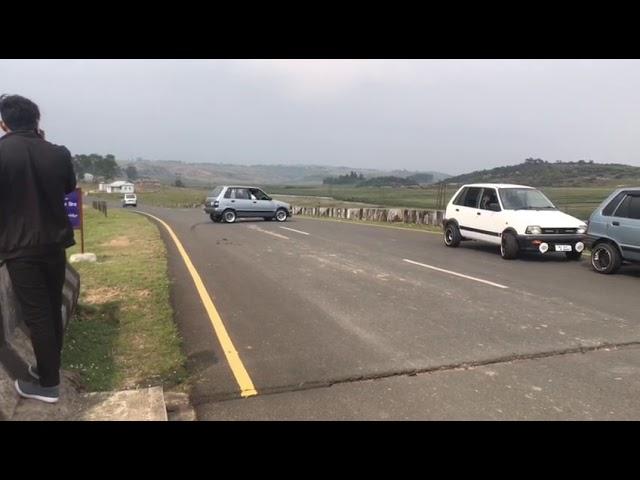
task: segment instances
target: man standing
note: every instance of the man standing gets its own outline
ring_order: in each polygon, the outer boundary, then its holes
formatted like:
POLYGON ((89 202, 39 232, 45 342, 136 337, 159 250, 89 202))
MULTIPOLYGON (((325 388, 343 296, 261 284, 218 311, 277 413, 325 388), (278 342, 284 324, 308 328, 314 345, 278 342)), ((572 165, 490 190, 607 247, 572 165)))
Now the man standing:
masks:
POLYGON ((76 179, 69 149, 46 142, 39 126, 40 114, 38 106, 29 99, 16 95, 1 95, 0 100, 0 126, 6 134, 0 139, 0 262, 6 262, 7 269, 26 324, 29 329, 37 366, 29 366, 29 372, 35 381, 15 380, 15 388, 21 396, 51 403, 57 402, 59 397, 60 369, 63 334, 61 308, 66 266, 66 248, 75 244, 73 230, 64 207, 64 196, 76 188, 76 179))

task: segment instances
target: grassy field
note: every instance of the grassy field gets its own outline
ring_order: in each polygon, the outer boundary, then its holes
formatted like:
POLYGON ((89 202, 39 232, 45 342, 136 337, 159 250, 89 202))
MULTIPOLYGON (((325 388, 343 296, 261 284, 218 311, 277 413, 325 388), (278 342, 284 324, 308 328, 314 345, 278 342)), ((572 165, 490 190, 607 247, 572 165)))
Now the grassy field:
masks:
MULTIPOLYGON (((136 192, 139 203, 148 205, 169 207, 172 208, 189 208, 203 203, 209 190, 208 189, 188 188, 179 188, 171 186, 163 186, 158 192, 136 192)), ((83 185, 83 190, 89 192, 92 198, 103 200, 119 200, 122 194, 109 194, 92 190, 97 190, 95 186, 83 185)))
MULTIPOLYGON (((369 206, 429 209, 437 208, 438 191, 436 187, 395 188, 387 187, 359 187, 318 185, 316 186, 268 186, 263 189, 275 198, 298 206, 313 207, 356 207, 369 206)), ((595 207, 615 189, 615 187, 546 187, 541 189, 563 211, 586 220, 595 207)), ((159 192, 137 193, 140 204, 171 207, 191 207, 202 203, 209 190, 192 188, 180 188, 165 186, 159 192)), ((91 196, 112 200, 119 198, 119 196, 100 193, 91 196)), ((456 187, 448 187, 445 197, 446 203, 456 191, 456 187)))
MULTIPOLYGON (((182 384, 186 378, 185 362, 169 299, 169 283, 167 272, 166 250, 156 227, 144 217, 119 210, 109 210, 107 218, 89 206, 85 211, 85 251, 97 254, 98 262, 73 264, 81 276, 81 293, 77 314, 70 324, 66 335, 63 353, 63 368, 79 372, 86 388, 91 391, 115 390, 160 385, 172 387, 182 384)), ((69 249, 68 254, 80 252, 77 246, 69 249)))

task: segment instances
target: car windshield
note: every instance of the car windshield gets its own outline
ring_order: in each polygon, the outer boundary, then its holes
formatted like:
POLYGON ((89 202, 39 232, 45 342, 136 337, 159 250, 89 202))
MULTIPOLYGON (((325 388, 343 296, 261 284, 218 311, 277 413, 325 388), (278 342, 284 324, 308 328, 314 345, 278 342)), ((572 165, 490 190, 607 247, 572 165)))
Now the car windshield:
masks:
POLYGON ((539 210, 544 209, 555 210, 556 208, 550 200, 541 192, 539 190, 527 188, 501 188, 499 191, 501 200, 504 208, 510 210, 539 210))

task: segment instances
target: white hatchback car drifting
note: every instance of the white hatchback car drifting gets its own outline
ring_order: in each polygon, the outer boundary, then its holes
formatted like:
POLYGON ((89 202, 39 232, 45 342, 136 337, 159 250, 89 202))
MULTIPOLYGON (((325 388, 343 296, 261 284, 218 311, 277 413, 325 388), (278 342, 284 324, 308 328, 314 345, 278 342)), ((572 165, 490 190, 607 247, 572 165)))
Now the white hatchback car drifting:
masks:
POLYGON ((579 260, 585 247, 587 225, 582 221, 558 210, 552 202, 541 192, 533 187, 505 184, 472 184, 462 186, 452 198, 447 207, 443 221, 445 246, 456 247, 464 240, 477 240, 491 243, 500 246, 501 256, 505 259, 515 259, 521 251, 538 252, 544 254, 554 252, 563 252, 570 260, 579 260))

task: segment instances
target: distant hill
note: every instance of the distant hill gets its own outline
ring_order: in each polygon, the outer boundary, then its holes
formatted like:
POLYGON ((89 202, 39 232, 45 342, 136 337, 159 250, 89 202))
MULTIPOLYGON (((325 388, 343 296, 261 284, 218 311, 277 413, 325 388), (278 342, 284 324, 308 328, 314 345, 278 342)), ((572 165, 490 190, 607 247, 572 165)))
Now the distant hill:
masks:
POLYGON ((539 187, 582 186, 606 186, 624 184, 640 184, 640 167, 636 167, 622 164, 605 164, 582 160, 575 162, 559 162, 552 163, 539 159, 528 158, 521 164, 477 171, 447 178, 445 182, 458 184, 469 183, 511 183, 529 185, 539 187))
POLYGON ((320 185, 325 177, 347 175, 354 171, 368 179, 373 177, 388 176, 395 176, 404 178, 417 175, 424 180, 430 176, 434 182, 450 177, 442 172, 422 172, 402 170, 385 171, 373 169, 357 169, 346 167, 341 167, 310 165, 241 165, 210 163, 187 163, 176 161, 139 160, 135 161, 117 161, 123 169, 130 165, 134 165, 140 177, 152 179, 168 184, 172 184, 179 178, 186 186, 210 186, 218 184, 241 183, 265 185, 320 185))

